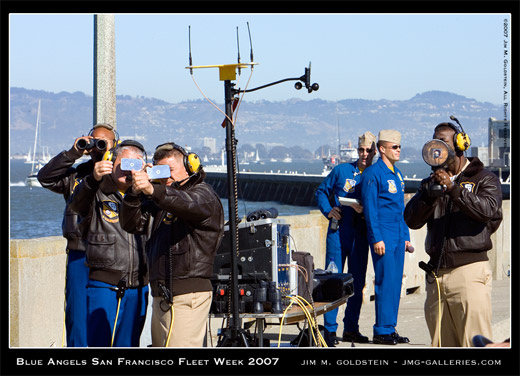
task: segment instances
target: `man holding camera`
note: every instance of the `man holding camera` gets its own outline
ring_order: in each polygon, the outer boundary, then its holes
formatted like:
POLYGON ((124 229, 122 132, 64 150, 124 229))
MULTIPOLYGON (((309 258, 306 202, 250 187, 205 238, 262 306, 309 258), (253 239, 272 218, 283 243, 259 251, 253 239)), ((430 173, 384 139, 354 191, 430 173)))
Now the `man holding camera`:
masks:
MULTIPOLYGON (((365 343, 369 341, 367 337, 360 333, 358 324, 362 302, 368 258, 368 245, 364 218, 362 218, 362 206, 357 204, 351 206, 341 206, 338 200, 339 197, 353 197, 359 193, 359 181, 364 170, 371 165, 375 152, 375 136, 369 130, 359 137, 357 150, 359 159, 351 163, 344 163, 335 167, 323 181, 316 190, 316 199, 320 210, 326 218, 330 221, 327 233, 326 248, 326 268, 332 259, 337 265, 339 273, 343 272, 345 262, 348 256, 348 272, 354 276, 354 295, 348 299, 344 318, 343 341, 365 343), (330 195, 334 195, 334 207, 329 200, 330 195), (339 224, 335 229, 333 223, 339 224)), ((335 338, 338 325, 336 321, 338 308, 324 314, 324 326, 335 338)))
POLYGON ((87 233, 87 262, 89 269, 89 276, 87 288, 88 305, 87 323, 88 347, 138 347, 141 333, 144 326, 148 300, 148 273, 144 248, 149 232, 148 222, 144 225, 141 233, 133 235, 123 230, 120 221, 120 209, 125 192, 132 184, 130 172, 121 170, 121 161, 125 158, 144 160, 145 149, 138 141, 126 140, 116 146, 114 150, 108 152, 102 160, 95 163, 92 173, 84 178, 76 188, 70 200, 70 208, 82 217, 87 233))
POLYGON ((148 220, 153 217, 152 233, 146 247, 150 268, 150 283, 153 297, 152 330, 152 347, 202 347, 212 298, 211 278, 215 255, 224 233, 224 214, 220 199, 211 186, 204 182, 205 173, 196 154, 187 152, 184 148, 174 143, 165 143, 156 148, 153 159, 155 167, 168 166, 171 172, 168 178, 159 179, 162 184, 152 183, 147 172, 143 170, 132 170, 132 187, 128 190, 123 202, 121 215, 123 228, 130 232, 142 232, 148 220))
POLYGON ((452 123, 441 123, 435 128, 433 139, 442 141, 451 157, 446 159, 446 163, 438 168, 427 178, 422 181, 419 190, 408 203, 405 210, 405 221, 411 229, 418 229, 427 224, 427 234, 424 247, 430 258, 429 263, 423 267, 427 272, 425 315, 433 347, 471 347, 473 337, 478 334, 492 339, 491 326, 491 288, 492 274, 488 259, 487 253, 492 247, 490 235, 497 230, 502 220, 502 192, 498 176, 486 170, 478 158, 466 158, 463 153, 469 146, 469 141, 464 145, 459 142, 459 136, 468 137, 452 123))
POLYGON ((365 215, 368 241, 370 245, 375 277, 375 305, 376 321, 373 327, 373 340, 374 344, 393 345, 400 343, 408 343, 409 339, 398 334, 396 329, 403 274, 405 250, 411 251, 409 230, 403 219, 404 203, 404 192, 405 184, 401 173, 395 164, 400 159, 401 145, 401 134, 395 130, 380 130, 377 145, 380 155, 379 160, 365 171, 361 178, 361 199, 365 215))
POLYGON ((62 225, 63 236, 67 239, 67 255, 65 301, 65 322, 68 347, 87 347, 87 339, 86 321, 87 315, 87 292, 86 287, 88 280, 88 268, 85 264, 85 257, 86 245, 79 224, 80 218, 69 209, 68 201, 75 188, 84 177, 92 173, 94 163, 100 160, 106 150, 112 148, 118 138, 113 127, 108 124, 95 124, 88 135, 77 138, 70 150, 59 153, 40 169, 37 176, 42 187, 63 195, 66 203, 62 225), (89 155, 91 160, 73 167, 77 160, 84 155, 89 155))

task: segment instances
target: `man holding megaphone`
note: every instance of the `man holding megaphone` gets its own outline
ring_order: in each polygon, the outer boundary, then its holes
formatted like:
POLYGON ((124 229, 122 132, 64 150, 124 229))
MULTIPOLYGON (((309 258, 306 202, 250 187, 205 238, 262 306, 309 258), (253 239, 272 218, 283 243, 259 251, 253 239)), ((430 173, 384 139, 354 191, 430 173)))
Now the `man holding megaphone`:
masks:
MULTIPOLYGON (((484 168, 483 164, 477 157, 465 158, 464 153, 470 146, 469 137, 460 129, 452 123, 440 123, 434 130, 433 140, 423 146, 423 158, 433 169, 432 175, 422 181, 418 191, 406 206, 404 214, 407 225, 412 229, 418 229, 427 224, 427 234, 424 247, 430 258, 428 265, 421 261, 420 265, 427 273, 425 315, 433 347, 472 347, 472 339, 476 334, 491 338, 491 285, 492 275, 487 253, 492 247, 491 234, 496 231, 502 220, 502 194, 500 182, 497 176, 484 168)), ((459 122, 452 115, 451 120, 459 122)))

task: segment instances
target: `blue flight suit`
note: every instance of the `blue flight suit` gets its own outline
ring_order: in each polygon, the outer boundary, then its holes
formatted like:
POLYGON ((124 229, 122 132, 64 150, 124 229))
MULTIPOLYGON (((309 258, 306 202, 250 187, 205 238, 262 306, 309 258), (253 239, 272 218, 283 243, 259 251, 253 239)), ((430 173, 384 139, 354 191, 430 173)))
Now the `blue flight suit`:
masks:
POLYGON ((395 165, 393 173, 380 158, 377 162, 364 171, 361 181, 361 195, 367 228, 367 236, 371 251, 375 275, 375 308, 376 320, 373 330, 373 335, 388 335, 394 333, 397 322, 404 264, 405 242, 410 240, 409 229, 404 220, 404 192, 405 184, 401 173, 395 165), (382 257, 374 252, 374 244, 382 240, 385 244, 385 253, 382 257))
POLYGON ((83 250, 77 250, 67 249, 66 277, 65 292, 66 299, 65 310, 65 316, 67 347, 88 347, 87 336, 87 286, 89 279, 89 269, 86 264, 86 252, 83 250))
POLYGON ((148 304, 149 286, 147 285, 134 288, 127 288, 119 303, 114 285, 103 282, 90 279, 87 286, 88 312, 87 327, 95 329, 88 331, 88 341, 89 347, 111 347, 111 342, 114 331, 114 323, 116 326, 113 347, 139 347, 140 343, 140 338, 145 322, 148 304))
MULTIPOLYGON (((334 206, 341 207, 341 218, 338 231, 331 231, 329 222, 326 244, 326 268, 332 257, 338 268, 338 272, 342 274, 347 256, 347 272, 352 274, 354 281, 354 295, 348 299, 344 319, 344 332, 359 332, 358 324, 362 302, 362 292, 365 282, 369 248, 364 229, 364 224, 359 220, 360 216, 349 206, 341 206, 337 197, 345 197, 354 198, 359 191, 359 182, 362 175, 356 162, 340 164, 334 168, 318 187, 315 195, 319 209, 326 218, 332 207, 328 197, 334 195, 334 206)), ((338 312, 337 308, 324 314, 324 326, 330 332, 336 332, 338 325, 336 321, 338 312)))

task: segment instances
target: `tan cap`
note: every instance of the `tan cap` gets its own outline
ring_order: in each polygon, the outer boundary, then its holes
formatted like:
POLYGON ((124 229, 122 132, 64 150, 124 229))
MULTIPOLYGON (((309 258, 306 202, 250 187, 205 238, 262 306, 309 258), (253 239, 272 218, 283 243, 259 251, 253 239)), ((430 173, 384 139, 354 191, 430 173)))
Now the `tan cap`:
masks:
POLYGON ((391 142, 396 144, 400 144, 401 140, 401 135, 398 131, 394 130, 381 130, 378 136, 378 140, 381 141, 391 142))
POLYGON ((359 135, 358 143, 358 147, 364 146, 368 146, 371 147, 376 140, 376 136, 369 131, 368 131, 360 136, 359 135))

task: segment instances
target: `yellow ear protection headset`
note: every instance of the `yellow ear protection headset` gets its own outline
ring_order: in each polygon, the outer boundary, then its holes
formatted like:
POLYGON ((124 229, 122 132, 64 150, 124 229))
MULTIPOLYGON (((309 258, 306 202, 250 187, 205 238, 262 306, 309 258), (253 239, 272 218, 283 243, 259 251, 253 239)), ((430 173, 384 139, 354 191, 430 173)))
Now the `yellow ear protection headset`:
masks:
POLYGON ((464 131, 459 121, 452 115, 451 114, 450 119, 454 121, 459 125, 460 129, 460 132, 458 128, 452 123, 448 123, 455 131, 454 139, 453 139, 455 147, 457 151, 463 152, 469 149, 471 142, 469 137, 464 131))
MULTIPOLYGON (((177 144, 172 142, 168 142, 160 145, 156 147, 155 153, 156 153, 161 150, 177 150, 183 154, 183 163, 187 173, 190 177, 195 174, 199 172, 202 166, 200 160, 199 156, 195 153, 191 152, 188 153, 185 149, 177 144)), ((155 165, 157 161, 155 159, 155 154, 154 155, 153 164, 155 165)))
POLYGON ((111 131, 114 135, 114 144, 113 148, 115 148, 120 141, 118 132, 114 129, 114 127, 109 124, 105 123, 97 123, 99 124, 95 124, 91 130, 89 131, 88 136, 92 136, 93 133, 95 129, 100 128, 100 127, 105 128, 111 131))
POLYGON ((118 139, 112 149, 106 151, 103 157, 103 160, 107 160, 110 161, 115 162, 117 155, 115 152, 117 147, 129 146, 133 146, 143 151, 145 158, 145 163, 147 163, 147 155, 145 149, 143 145, 137 141, 133 140, 126 140, 122 141, 118 139))

